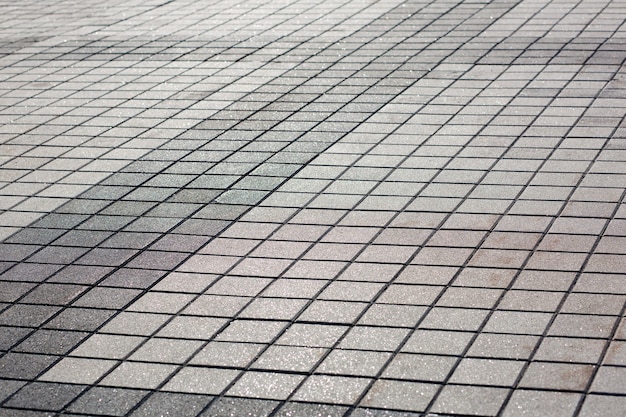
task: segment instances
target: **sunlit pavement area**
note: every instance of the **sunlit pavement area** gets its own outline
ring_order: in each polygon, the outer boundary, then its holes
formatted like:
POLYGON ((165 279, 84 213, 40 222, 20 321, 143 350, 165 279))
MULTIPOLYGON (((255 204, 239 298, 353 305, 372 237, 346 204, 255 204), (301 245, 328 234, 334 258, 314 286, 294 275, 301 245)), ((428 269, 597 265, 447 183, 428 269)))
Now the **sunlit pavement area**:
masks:
POLYGON ((2 0, 0 12, 0 416, 278 416, 282 417, 535 416, 620 416, 626 411, 626 206, 624 199, 626 184, 626 2, 619 0, 231 0, 2 0))

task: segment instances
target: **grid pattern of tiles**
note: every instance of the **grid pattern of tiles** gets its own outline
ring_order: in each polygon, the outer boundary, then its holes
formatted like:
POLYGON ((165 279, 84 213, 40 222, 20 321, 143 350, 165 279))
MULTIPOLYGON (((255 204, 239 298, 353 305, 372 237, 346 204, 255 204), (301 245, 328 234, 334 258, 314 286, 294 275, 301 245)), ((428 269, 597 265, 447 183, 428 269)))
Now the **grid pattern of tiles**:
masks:
POLYGON ((0 4, 0 416, 313 416, 391 417, 410 416, 616 416, 626 409, 626 202, 626 69, 626 4, 617 0, 338 0, 152 1, 33 0, 0 4))

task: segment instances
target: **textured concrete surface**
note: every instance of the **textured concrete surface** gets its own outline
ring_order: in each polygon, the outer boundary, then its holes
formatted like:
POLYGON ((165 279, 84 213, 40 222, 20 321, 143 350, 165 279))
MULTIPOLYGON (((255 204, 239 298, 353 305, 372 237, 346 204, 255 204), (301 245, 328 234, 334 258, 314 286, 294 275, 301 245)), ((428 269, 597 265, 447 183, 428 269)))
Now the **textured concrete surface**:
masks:
POLYGON ((0 0, 0 416, 350 416, 354 417, 447 416, 619 416, 626 410, 626 206, 624 199, 626 184, 626 2, 619 0, 243 0, 238 3, 225 0, 0 0))

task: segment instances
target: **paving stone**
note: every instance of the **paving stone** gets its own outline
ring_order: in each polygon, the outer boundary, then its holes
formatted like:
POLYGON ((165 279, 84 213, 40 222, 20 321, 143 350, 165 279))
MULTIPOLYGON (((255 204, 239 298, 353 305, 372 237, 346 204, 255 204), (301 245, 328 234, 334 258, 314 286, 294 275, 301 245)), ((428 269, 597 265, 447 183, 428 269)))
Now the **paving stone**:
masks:
POLYGON ((296 392, 292 398, 297 401, 320 403, 347 404, 353 404, 363 392, 371 381, 365 378, 352 378, 336 376, 331 376, 315 375, 308 378, 300 388, 296 392))
POLYGON ((104 360, 85 358, 79 358, 65 357, 58 362, 43 375, 39 379, 43 381, 67 383, 80 384, 92 384, 98 380, 117 363, 111 360, 104 360))
POLYGON ((21 264, 17 264, 12 268, 4 272, 0 275, 0 279, 8 281, 19 282, 17 281, 28 282, 40 282, 44 281, 59 270, 62 266, 56 265, 30 263, 23 263, 21 264))
POLYGON ((162 277, 166 273, 163 271, 148 269, 120 268, 109 275, 99 283, 102 287, 106 286, 115 287, 141 289, 146 289, 150 287, 162 277))
POLYGON ((466 358, 460 361, 456 369, 449 379, 451 383, 494 386, 501 386, 508 387, 514 384, 523 367, 523 363, 518 361, 504 360, 481 359, 466 358))
POLYGON ((45 328, 85 331, 93 331, 101 325, 115 313, 109 310, 90 309, 82 308, 66 308, 57 315, 51 320, 45 324, 45 328))
POLYGON ((624 397, 620 396, 598 395, 591 395, 587 396, 580 412, 581 416, 601 415, 602 414, 610 415, 616 412, 619 413, 623 409, 625 401, 624 397))
POLYGON ((260 400, 245 398, 239 398, 223 397, 214 401, 205 412, 202 413, 201 416, 208 416, 225 417, 240 413, 245 413, 251 416, 269 416, 279 403, 275 401, 260 400))
POLYGON ((36 382, 32 382, 21 389, 5 404, 10 407, 34 409, 37 410, 60 411, 71 401, 78 395, 85 390, 84 386, 77 385, 36 382))
POLYGON ((538 412, 541 413, 548 413, 555 416, 573 416, 581 396, 577 393, 519 390, 514 392, 510 401, 503 411, 503 416, 515 416, 538 412))
POLYGON ((550 388, 560 390, 583 390, 588 383, 593 371, 593 367, 589 365, 570 364, 562 363, 548 363, 537 362, 531 363, 520 382, 520 386, 526 388, 550 388))
POLYGON ((76 356, 92 358, 117 359, 123 359, 133 350, 145 340, 142 337, 115 335, 106 335, 94 334, 88 338, 72 351, 72 355, 76 356))
MULTIPOLYGON (((374 383, 369 392, 362 401, 361 405, 365 407, 372 407, 386 409, 392 409, 418 412, 425 411, 436 392, 438 387, 433 384, 427 384, 415 382, 379 379, 374 383)), ((356 415, 368 416, 369 415, 376 416, 380 414, 382 416, 389 415, 390 417, 396 415, 395 413, 384 413, 376 411, 369 412, 357 410, 356 415)))
POLYGON ((60 310, 60 307, 38 305, 18 304, 14 304, 0 313, 0 325, 4 325, 30 327, 36 327, 41 325, 49 319, 60 310))
POLYGON ((0 397, 2 402, 3 402, 27 383, 25 381, 9 380, 5 380, 0 388, 0 397))
POLYGON ((71 404, 68 408, 69 412, 84 413, 95 415, 101 415, 124 416, 148 393, 147 391, 100 387, 92 387, 83 394, 78 400, 71 404))
POLYGON ((237 377, 239 371, 226 369, 187 367, 182 369, 172 377, 162 390, 174 392, 218 395, 237 377))
MULTIPOLYGON (((603 393, 624 394, 625 390, 623 382, 623 375, 624 371, 623 368, 610 366, 601 366, 598 370, 591 386, 591 391, 595 393, 603 393)), ((588 373, 584 375, 589 375, 588 373)))
POLYGON ((20 344, 13 349, 17 352, 34 353, 53 355, 62 355, 66 354, 90 334, 84 332, 62 331, 40 329, 32 334, 20 344))
POLYGON ((192 341, 169 339, 160 339, 155 338, 150 339, 128 358, 131 360, 145 361, 163 363, 171 363, 182 364, 189 358, 201 347, 202 343, 198 341, 192 341))
POLYGON ((103 287, 95 287, 86 292, 72 304, 77 307, 102 308, 120 308, 127 305, 141 293, 139 290, 121 288, 103 287))
POLYGON ((261 344, 224 342, 213 341, 208 344, 190 360, 190 364, 195 365, 235 367, 244 368, 252 362, 265 346, 261 344))
POLYGON ((105 386, 110 386, 126 388, 154 389, 158 386, 170 375, 178 368, 173 365, 146 363, 130 362, 123 362, 104 378, 100 383, 105 386))
POLYGON ((165 415, 178 415, 182 417, 194 417, 212 400, 211 396, 171 393, 156 392, 148 397, 146 401, 130 415, 134 417, 148 416, 152 416, 159 412, 165 415))
MULTIPOLYGON (((188 339, 209 340, 228 322, 225 319, 209 317, 176 316, 155 335, 162 337, 188 339)), ((224 335, 223 331, 220 335, 224 335)))
POLYGON ((303 381, 305 377, 301 375, 285 374, 273 372, 264 372, 248 371, 228 390, 227 395, 240 397, 266 399, 283 400, 287 399, 296 388, 303 381))
POLYGON ((466 348, 472 338, 472 334, 467 332, 430 330, 420 329, 413 333, 402 347, 402 351, 420 353, 424 353, 456 355, 460 355, 466 348))
POLYGON ((288 416, 299 417, 304 417, 314 415, 324 415, 330 417, 337 417, 344 416, 347 412, 349 408, 347 407, 334 405, 314 404, 299 403, 293 402, 289 402, 280 407, 276 412, 276 416, 284 417, 288 416))
POLYGON ((460 386, 451 384, 445 386, 435 401, 431 410, 436 414, 464 414, 475 415, 477 414, 493 416, 498 415, 499 411, 503 404, 508 393, 508 389, 500 388, 492 388, 473 386, 460 386))

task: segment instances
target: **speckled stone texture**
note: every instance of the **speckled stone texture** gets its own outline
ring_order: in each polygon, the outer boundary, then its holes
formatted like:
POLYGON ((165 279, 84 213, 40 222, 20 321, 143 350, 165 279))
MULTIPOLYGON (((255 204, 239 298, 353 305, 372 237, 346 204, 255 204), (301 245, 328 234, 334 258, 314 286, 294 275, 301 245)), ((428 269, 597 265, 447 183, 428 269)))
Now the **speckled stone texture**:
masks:
POLYGON ((626 202, 626 70, 626 3, 618 0, 215 0, 25 0, 0 2, 0 417, 43 416, 197 417, 246 416, 290 417, 619 416, 626 407, 626 202))

